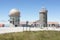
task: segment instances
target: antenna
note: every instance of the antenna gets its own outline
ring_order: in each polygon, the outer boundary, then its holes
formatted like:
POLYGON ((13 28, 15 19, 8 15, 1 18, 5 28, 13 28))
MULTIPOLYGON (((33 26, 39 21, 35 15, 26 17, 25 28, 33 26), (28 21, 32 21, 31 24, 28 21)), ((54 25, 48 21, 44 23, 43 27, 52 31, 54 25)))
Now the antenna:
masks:
POLYGON ((46 9, 44 2, 42 5, 42 9, 46 9))

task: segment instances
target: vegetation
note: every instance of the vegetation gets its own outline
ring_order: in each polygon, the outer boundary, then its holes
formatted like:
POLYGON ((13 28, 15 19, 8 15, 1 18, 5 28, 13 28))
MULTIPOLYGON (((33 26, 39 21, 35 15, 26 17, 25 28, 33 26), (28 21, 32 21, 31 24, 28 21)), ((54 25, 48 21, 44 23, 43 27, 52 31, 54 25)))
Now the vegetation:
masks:
POLYGON ((58 31, 45 31, 33 32, 30 31, 30 32, 25 31, 27 32, 22 32, 18 33, 20 32, 16 33, 10 33, 4 34, 0 34, 0 40, 60 40, 60 32, 58 31))

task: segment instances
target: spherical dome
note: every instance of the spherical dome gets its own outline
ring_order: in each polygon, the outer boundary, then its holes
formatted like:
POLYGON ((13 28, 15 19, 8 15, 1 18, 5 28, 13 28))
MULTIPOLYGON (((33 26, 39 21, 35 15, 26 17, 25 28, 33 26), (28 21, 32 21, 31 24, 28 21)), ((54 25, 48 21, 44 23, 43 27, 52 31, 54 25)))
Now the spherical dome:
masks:
POLYGON ((15 9, 13 9, 9 12, 10 14, 8 15, 19 15, 20 14, 19 10, 15 9))
POLYGON ((47 12, 46 8, 43 7, 40 11, 41 12, 47 12))

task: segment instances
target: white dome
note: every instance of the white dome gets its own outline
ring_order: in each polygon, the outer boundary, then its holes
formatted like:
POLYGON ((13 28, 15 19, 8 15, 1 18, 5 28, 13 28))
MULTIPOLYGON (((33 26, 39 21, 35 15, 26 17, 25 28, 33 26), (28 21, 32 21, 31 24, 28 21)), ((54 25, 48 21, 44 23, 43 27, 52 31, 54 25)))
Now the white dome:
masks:
POLYGON ((15 9, 13 9, 9 12, 10 14, 8 15, 15 15, 20 13, 19 10, 15 9))

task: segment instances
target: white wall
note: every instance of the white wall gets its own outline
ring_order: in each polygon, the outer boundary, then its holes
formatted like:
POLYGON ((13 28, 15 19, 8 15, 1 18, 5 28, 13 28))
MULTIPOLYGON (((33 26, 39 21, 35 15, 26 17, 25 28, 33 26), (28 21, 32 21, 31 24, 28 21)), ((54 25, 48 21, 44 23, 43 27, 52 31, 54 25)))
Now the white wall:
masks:
POLYGON ((42 31, 46 30, 46 31, 50 30, 55 31, 60 31, 60 28, 52 27, 41 27, 43 28, 35 27, 23 27, 25 28, 21 27, 0 27, 0 34, 6 33, 17 32, 29 31, 42 31))

